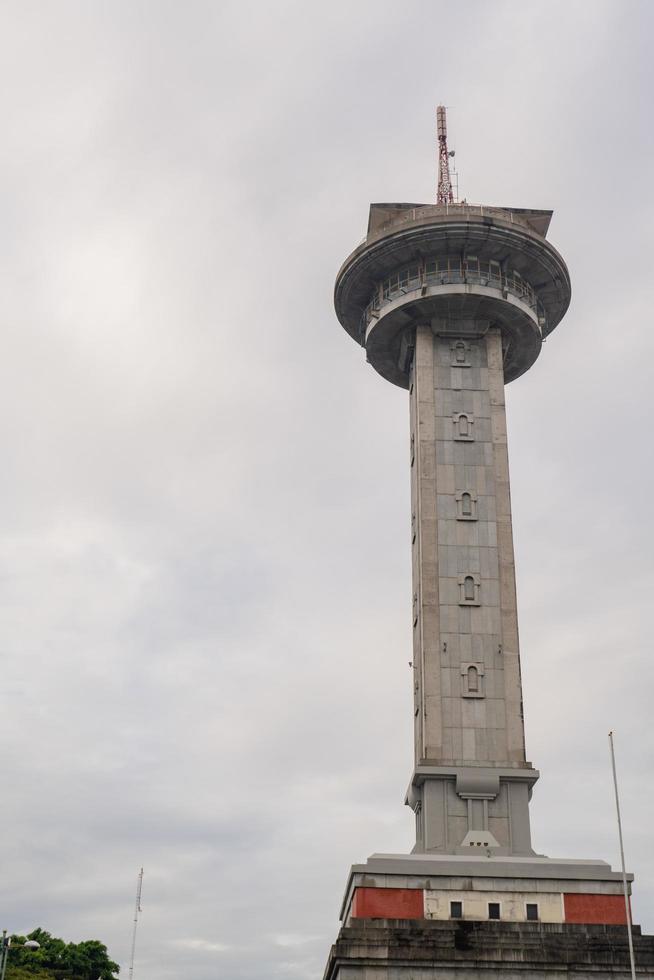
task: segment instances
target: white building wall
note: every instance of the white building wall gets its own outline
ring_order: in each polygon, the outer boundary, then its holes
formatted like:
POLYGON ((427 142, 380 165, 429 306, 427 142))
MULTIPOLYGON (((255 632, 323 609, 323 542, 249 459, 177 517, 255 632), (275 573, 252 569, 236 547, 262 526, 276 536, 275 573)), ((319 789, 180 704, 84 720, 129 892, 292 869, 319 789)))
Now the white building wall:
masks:
POLYGON ((450 902, 457 901, 463 903, 463 920, 488 920, 488 904, 495 902, 500 904, 500 918, 504 921, 527 921, 526 906, 528 902, 538 904, 539 921, 549 923, 560 923, 564 921, 563 897, 561 893, 528 892, 498 892, 442 891, 426 890, 424 898, 425 904, 425 918, 429 919, 450 920, 450 902))

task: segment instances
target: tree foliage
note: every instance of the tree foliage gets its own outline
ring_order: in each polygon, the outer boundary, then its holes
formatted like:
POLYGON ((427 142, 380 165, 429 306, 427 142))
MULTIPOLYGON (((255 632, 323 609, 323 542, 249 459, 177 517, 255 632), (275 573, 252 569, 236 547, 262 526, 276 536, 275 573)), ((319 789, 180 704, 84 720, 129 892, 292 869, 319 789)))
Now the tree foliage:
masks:
POLYGON ((27 936, 12 936, 12 947, 9 953, 6 980, 113 980, 119 971, 119 966, 109 958, 106 945, 97 940, 88 940, 77 943, 67 943, 38 927, 27 936), (26 950, 20 946, 28 939, 35 940, 40 944, 38 950, 26 950))

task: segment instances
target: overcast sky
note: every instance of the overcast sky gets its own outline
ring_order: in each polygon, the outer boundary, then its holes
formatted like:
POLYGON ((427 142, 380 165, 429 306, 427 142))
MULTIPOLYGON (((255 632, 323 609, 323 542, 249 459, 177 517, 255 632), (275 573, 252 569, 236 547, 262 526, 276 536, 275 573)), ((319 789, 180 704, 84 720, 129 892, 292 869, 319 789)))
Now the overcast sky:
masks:
POLYGON ((334 318, 332 292, 335 271, 365 233, 369 201, 435 200, 435 104, 447 103, 462 195, 472 202, 555 209, 549 237, 570 264, 574 302, 531 371, 508 388, 508 412, 528 754, 542 774, 531 804, 535 847, 548 856, 618 860, 607 733, 615 727, 628 865, 635 873, 634 918, 654 932, 652 665, 652 487, 654 130, 651 124, 653 7, 644 0, 329 1, 7 0, 0 5, 0 449, 0 752, 2 860, 0 926, 21 932, 40 925, 68 939, 101 938, 127 974, 137 871, 146 867, 134 980, 320 980, 350 865, 377 851, 408 852, 414 842, 412 813, 401 804, 412 766, 408 416, 407 394, 381 380, 334 318))

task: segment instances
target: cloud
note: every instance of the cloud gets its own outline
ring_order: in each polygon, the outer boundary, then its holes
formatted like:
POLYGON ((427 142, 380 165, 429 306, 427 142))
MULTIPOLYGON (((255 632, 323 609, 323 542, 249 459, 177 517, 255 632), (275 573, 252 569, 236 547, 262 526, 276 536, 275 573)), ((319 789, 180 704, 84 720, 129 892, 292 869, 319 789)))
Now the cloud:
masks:
POLYGON ((230 947, 224 944, 211 941, 200 938, 188 938, 186 939, 176 939, 172 941, 171 945, 179 948, 185 950, 213 953, 222 953, 228 950, 230 947))
POLYGON ((280 934, 273 937, 274 944, 281 947, 295 947, 304 945, 311 942, 314 942, 321 937, 313 935, 289 934, 280 934))

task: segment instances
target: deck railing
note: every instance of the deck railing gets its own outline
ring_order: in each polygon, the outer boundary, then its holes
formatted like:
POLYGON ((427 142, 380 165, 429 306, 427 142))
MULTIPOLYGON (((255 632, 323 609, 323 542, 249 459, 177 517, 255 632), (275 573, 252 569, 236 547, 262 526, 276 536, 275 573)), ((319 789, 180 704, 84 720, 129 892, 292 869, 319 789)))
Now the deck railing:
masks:
POLYGON ((372 319, 378 317, 385 306, 401 295, 429 286, 467 283, 491 287, 511 294, 525 303, 536 313, 542 328, 545 322, 544 312, 531 285, 525 281, 519 273, 511 270, 502 270, 499 263, 472 258, 442 257, 427 259, 392 274, 376 286, 373 296, 363 312, 362 323, 364 331, 372 319))

